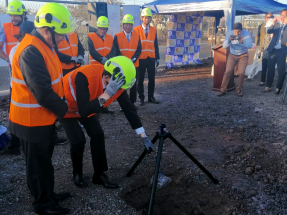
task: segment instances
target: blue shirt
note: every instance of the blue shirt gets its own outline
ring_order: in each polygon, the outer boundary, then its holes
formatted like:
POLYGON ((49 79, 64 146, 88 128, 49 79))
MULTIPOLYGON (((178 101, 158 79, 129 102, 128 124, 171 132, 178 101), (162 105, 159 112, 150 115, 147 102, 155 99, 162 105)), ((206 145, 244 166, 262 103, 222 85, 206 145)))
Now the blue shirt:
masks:
POLYGON ((0 42, 4 42, 5 44, 6 40, 6 36, 4 31, 4 27, 1 23, 0 30, 0 42))
POLYGON ((230 45, 230 53, 234 55, 240 55, 244 54, 248 52, 248 49, 252 48, 252 38, 250 32, 246 30, 242 30, 241 35, 242 38, 243 36, 243 43, 233 44, 229 42, 229 37, 232 35, 234 35, 233 31, 228 32, 225 38, 225 40, 223 44, 223 48, 227 49, 230 45))

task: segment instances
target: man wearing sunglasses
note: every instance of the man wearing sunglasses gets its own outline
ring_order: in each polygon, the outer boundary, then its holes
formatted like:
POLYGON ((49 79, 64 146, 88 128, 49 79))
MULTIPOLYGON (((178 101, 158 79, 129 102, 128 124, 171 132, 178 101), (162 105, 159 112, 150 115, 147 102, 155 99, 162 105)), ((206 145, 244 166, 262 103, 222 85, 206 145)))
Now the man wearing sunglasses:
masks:
POLYGON ((278 80, 277 82, 275 94, 279 94, 282 88, 285 78, 286 63, 287 43, 287 27, 286 29, 287 24, 284 21, 287 16, 287 9, 282 9, 280 17, 275 17, 271 26, 271 27, 268 28, 267 33, 269 34, 273 34, 273 36, 271 41, 267 49, 268 53, 268 69, 266 87, 263 92, 270 92, 272 83, 273 83, 275 71, 275 66, 277 63, 278 73, 278 80))

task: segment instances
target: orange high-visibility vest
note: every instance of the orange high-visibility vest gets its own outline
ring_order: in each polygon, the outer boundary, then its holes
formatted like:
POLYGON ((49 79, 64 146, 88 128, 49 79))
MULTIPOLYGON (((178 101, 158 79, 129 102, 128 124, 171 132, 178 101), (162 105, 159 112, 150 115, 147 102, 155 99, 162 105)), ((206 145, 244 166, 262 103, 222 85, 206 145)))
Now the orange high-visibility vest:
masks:
MULTIPOLYGON (((97 72, 94 71, 102 70, 102 65, 93 64, 91 65, 85 65, 72 71, 63 77, 63 82, 65 99, 67 100, 69 109, 67 114, 66 114, 64 118, 79 118, 81 117, 78 111, 76 92, 76 86, 75 82, 76 76, 79 72, 83 73, 87 78, 89 85, 88 84, 89 92, 89 101, 91 101, 97 98, 101 95, 103 94, 103 90, 102 75, 103 71, 97 72)), ((120 90, 116 91, 118 92, 104 104, 104 108, 111 104, 114 100, 118 98, 124 90, 120 88, 120 90)), ((95 114, 91 114, 89 117, 95 114)))
MULTIPOLYGON (((95 49, 100 55, 104 57, 109 54, 112 49, 113 43, 113 37, 110 35, 106 34, 105 37, 104 41, 95 33, 91 33, 87 35, 92 41, 95 49)), ((96 64, 104 66, 101 63, 92 58, 91 54, 90 56, 90 64, 96 64)))
POLYGON ((56 115, 40 105, 35 98, 28 88, 23 78, 19 65, 19 59, 20 55, 25 48, 31 45, 38 49, 42 56, 45 62, 46 66, 51 78, 51 87, 55 93, 56 93, 61 97, 63 97, 62 75, 62 70, 59 59, 56 53, 54 52, 48 47, 39 39, 37 37, 26 34, 26 35, 19 45, 14 55, 12 65, 13 69, 12 73, 12 77, 13 91, 12 91, 10 108, 9 119, 14 123, 25 126, 29 127, 40 126, 45 126, 54 124, 56 119, 56 115))
POLYGON ((146 39, 145 33, 142 27, 143 26, 138 26, 134 28, 134 31, 139 35, 140 35, 142 49, 141 54, 139 58, 140 59, 146 59, 147 57, 154 58, 155 58, 155 47, 154 43, 156 35, 156 28, 151 26, 149 28, 148 36, 146 39))
MULTIPOLYGON (((78 37, 76 33, 77 32, 73 32, 70 36, 69 34, 69 44, 66 39, 61 41, 59 45, 58 46, 58 51, 66 55, 68 55, 72 57, 77 57, 78 55, 78 37)), ((71 69, 75 67, 75 63, 73 61, 68 64, 64 63, 61 62, 62 69, 71 69)))
MULTIPOLYGON (((122 32, 117 34, 116 33, 117 38, 118 46, 119 44, 119 49, 122 55, 127 57, 130 59, 132 58, 136 51, 138 47, 139 37, 139 35, 134 32, 131 33, 131 36, 130 41, 129 43, 124 32, 122 32)), ((134 64, 135 67, 139 67, 139 61, 137 58, 137 60, 134 64)))
POLYGON ((14 26, 11 21, 8 23, 3 23, 4 30, 6 38, 6 45, 5 43, 6 51, 6 55, 9 56, 11 50, 14 46, 18 44, 18 40, 13 36, 20 33, 20 30, 18 26, 14 26))

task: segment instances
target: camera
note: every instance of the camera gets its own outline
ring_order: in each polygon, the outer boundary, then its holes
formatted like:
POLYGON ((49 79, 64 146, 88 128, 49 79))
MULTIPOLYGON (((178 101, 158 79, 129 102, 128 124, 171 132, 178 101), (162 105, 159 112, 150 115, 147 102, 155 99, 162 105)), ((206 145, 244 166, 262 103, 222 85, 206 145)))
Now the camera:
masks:
POLYGON ((239 40, 239 36, 235 36, 234 40, 239 40))

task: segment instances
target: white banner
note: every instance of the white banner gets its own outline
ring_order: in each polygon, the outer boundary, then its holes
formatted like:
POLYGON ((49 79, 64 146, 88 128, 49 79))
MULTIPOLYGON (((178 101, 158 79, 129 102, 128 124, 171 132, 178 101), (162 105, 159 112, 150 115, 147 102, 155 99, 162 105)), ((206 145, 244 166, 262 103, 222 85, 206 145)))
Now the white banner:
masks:
POLYGON ((140 25, 140 6, 136 5, 132 5, 128 6, 123 5, 123 12, 122 14, 124 18, 124 15, 129 14, 131 14, 133 16, 134 20, 135 23, 134 23, 133 27, 136 27, 140 25))
POLYGON ((116 5, 108 4, 107 6, 108 12, 108 17, 110 25, 109 27, 108 34, 114 36, 115 34, 120 32, 120 21, 119 23, 120 17, 120 5, 116 5))
MULTIPOLYGON (((9 15, 5 14, 0 14, 0 25, 3 25, 1 24, 11 22, 10 17, 9 15)), ((7 62, 3 60, 0 57, 0 67, 3 66, 8 66, 7 62)), ((28 19, 28 21, 33 21, 34 23, 35 16, 36 15, 27 15, 28 19)), ((3 49, 5 53, 5 44, 3 48, 3 49)))

